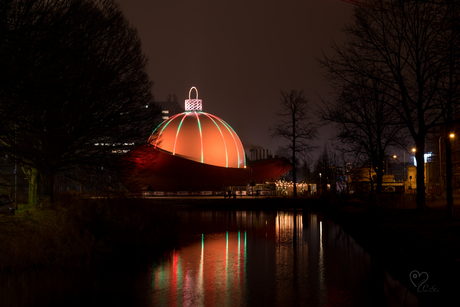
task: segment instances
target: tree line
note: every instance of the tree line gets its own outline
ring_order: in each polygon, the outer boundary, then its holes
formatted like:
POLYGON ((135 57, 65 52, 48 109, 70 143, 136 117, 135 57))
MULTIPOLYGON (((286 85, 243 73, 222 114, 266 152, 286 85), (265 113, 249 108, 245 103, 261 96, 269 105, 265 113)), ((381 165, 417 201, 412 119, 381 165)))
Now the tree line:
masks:
POLYGON ((29 202, 35 203, 39 194, 50 202, 54 202, 54 182, 57 174, 72 176, 81 183, 88 181, 90 174, 105 173, 106 177, 119 175, 119 156, 112 153, 146 140, 151 131, 152 122, 159 113, 151 93, 152 84, 146 72, 147 58, 141 53, 141 43, 136 30, 129 24, 114 0, 0 0, 0 154, 23 167, 29 181, 29 202))
MULTIPOLYGON (((459 2, 454 0, 431 1, 387 0, 369 0, 354 6, 351 23, 344 28, 345 39, 343 43, 332 42, 331 52, 324 52, 319 61, 332 88, 332 99, 322 101, 319 115, 321 122, 334 124, 340 152, 345 156, 354 157, 353 161, 370 167, 376 174, 376 190, 381 191, 385 166, 390 150, 397 148, 408 151, 412 147, 416 148, 415 155, 417 162, 417 187, 416 201, 418 211, 425 208, 424 158, 427 136, 435 129, 442 131, 446 149, 446 190, 448 215, 453 215, 451 141, 448 136, 454 125, 459 124, 460 69, 459 2)), ((309 135, 302 132, 308 121, 306 115, 307 102, 301 92, 293 91, 289 93, 281 91, 282 121, 271 129, 271 136, 288 139, 292 154, 291 160, 295 179, 296 154, 311 148, 303 142, 313 140, 316 135, 316 127, 309 126, 309 135), (299 101, 303 101, 302 108, 294 110, 299 101)))
POLYGON ((354 6, 352 22, 343 30, 346 36, 344 43, 332 43, 332 55, 324 55, 319 61, 326 72, 326 76, 333 87, 334 99, 323 104, 321 115, 323 120, 334 123, 338 130, 337 137, 345 146, 342 147, 368 163, 377 174, 378 184, 381 184, 383 162, 388 156, 389 148, 399 147, 407 150, 406 144, 412 143, 416 149, 415 155, 417 162, 417 193, 416 197, 417 209, 421 210, 425 209, 424 155, 428 133, 437 127, 442 127, 447 150, 447 202, 448 214, 452 215, 453 206, 452 193, 452 165, 449 139, 446 135, 458 121, 459 103, 459 26, 458 1, 448 1, 369 0, 363 5, 354 6))

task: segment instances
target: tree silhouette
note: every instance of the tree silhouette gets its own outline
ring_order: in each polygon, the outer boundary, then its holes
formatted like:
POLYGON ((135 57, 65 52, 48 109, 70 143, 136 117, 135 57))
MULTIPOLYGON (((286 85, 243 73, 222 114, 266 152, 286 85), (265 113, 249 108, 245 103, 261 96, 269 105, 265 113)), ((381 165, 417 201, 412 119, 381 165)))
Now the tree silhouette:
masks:
POLYGON ((345 153, 352 154, 361 165, 369 165, 377 175, 376 180, 376 192, 380 193, 382 189, 382 184, 385 166, 384 162, 388 157, 388 149, 392 147, 397 147, 402 146, 403 139, 401 133, 401 129, 404 128, 398 116, 393 108, 384 100, 389 98, 379 89, 379 83, 372 79, 370 80, 357 80, 354 84, 342 83, 340 87, 336 87, 335 102, 324 102, 320 114, 323 121, 334 124, 335 128, 336 138, 341 142, 340 151, 345 153))
MULTIPOLYGON (((443 116, 441 126, 443 126, 443 130, 439 140, 444 139, 445 148, 446 174, 446 200, 447 216, 452 217, 454 208, 453 204, 452 175, 453 171, 452 158, 451 139, 449 135, 452 131, 455 125, 460 123, 460 76, 459 72, 460 64, 459 58, 460 54, 460 34, 459 5, 458 1, 446 1, 447 15, 445 25, 445 32, 443 36, 442 44, 440 45, 439 52, 444 54, 447 59, 441 80, 439 100, 438 101, 443 110, 442 114, 443 116)), ((442 176, 440 176, 440 184, 442 188, 442 176)), ((439 162, 442 159, 440 151, 439 153, 439 162)))
POLYGON ((297 180, 296 167, 296 154, 305 155, 314 148, 311 144, 311 141, 316 138, 317 132, 317 128, 313 123, 309 122, 308 113, 308 102, 304 96, 302 91, 291 90, 289 93, 281 90, 280 95, 280 111, 276 113, 280 118, 280 121, 275 126, 270 128, 270 133, 272 138, 281 138, 289 141, 288 147, 291 153, 291 160, 293 176, 294 190, 294 196, 297 197, 296 184, 297 180))
POLYGON ((424 169, 424 157, 425 141, 428 131, 439 122, 443 112, 438 100, 440 84, 446 64, 449 58, 441 49, 445 46, 444 38, 448 17, 447 6, 443 3, 439 3, 435 1, 402 1, 368 0, 365 6, 356 7, 354 14, 354 22, 344 30, 347 36, 344 46, 333 45, 334 55, 325 58, 324 64, 331 75, 335 75, 335 81, 344 81, 354 85, 356 80, 365 79, 375 80, 379 84, 382 94, 388 97, 385 101, 392 107, 406 127, 415 143, 417 164, 417 194, 416 199, 418 210, 425 209, 424 169))
POLYGON ((39 1, 19 0, 1 0, 0 5, 0 125, 2 132, 0 139, 0 152, 29 169, 36 169, 42 179, 43 196, 54 202, 54 181, 56 174, 69 172, 77 167, 81 173, 99 171, 115 171, 119 156, 111 153, 126 149, 127 145, 146 141, 158 111, 153 102, 151 87, 145 68, 147 59, 141 52, 141 44, 136 31, 130 26, 117 5, 111 0, 43 0, 39 1))

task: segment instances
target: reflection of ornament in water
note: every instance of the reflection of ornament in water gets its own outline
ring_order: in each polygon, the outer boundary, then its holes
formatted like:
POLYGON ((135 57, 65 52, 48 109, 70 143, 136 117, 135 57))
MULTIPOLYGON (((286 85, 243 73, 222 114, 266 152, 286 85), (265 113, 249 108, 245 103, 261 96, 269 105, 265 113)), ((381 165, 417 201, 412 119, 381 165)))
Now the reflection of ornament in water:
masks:
POLYGON ((174 115, 162 122, 153 132, 148 141, 149 144, 172 154, 191 160, 207 164, 224 167, 241 168, 246 168, 244 148, 237 134, 230 125, 218 117, 208 113, 202 112, 202 100, 198 98, 198 90, 193 86, 189 92, 189 99, 185 99, 185 112, 174 115), (192 100, 191 95, 193 89, 196 93, 196 98, 192 100))

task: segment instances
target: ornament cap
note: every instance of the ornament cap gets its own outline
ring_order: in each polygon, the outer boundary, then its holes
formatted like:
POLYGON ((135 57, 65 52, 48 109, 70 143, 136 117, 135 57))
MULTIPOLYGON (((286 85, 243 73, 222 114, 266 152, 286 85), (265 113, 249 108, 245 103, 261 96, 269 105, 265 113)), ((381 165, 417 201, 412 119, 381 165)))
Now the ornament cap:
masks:
POLYGON ((202 100, 198 99, 198 91, 196 87, 194 86, 190 88, 189 93, 189 99, 186 99, 185 102, 185 111, 202 111, 202 100), (192 90, 195 90, 196 96, 196 98, 195 99, 191 99, 191 96, 192 90))

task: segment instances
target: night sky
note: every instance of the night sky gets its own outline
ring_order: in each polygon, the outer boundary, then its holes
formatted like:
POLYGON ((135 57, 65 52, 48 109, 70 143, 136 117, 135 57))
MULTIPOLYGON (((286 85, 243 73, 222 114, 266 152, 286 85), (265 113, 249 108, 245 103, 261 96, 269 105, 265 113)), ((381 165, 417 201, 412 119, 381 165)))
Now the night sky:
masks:
MULTIPOLYGON (((274 114, 279 107, 279 90, 303 90, 313 109, 320 96, 328 99, 329 89, 316 60, 321 54, 321 49, 327 52, 332 39, 341 42, 341 29, 350 19, 353 5, 339 0, 289 0, 269 1, 170 0, 166 1, 144 0, 116 0, 133 26, 137 29, 142 41, 143 50, 149 59, 148 72, 154 84, 153 93, 157 101, 165 101, 169 94, 176 94, 181 105, 188 96, 189 89, 194 85, 198 88, 199 98, 203 100, 203 111, 219 116, 231 125, 238 134, 246 150, 250 148, 268 148, 274 155, 280 141, 269 141, 268 128, 278 120, 274 114)), ((320 140, 316 143, 322 152, 323 145, 331 137, 328 129, 323 127, 320 131, 320 140)))

